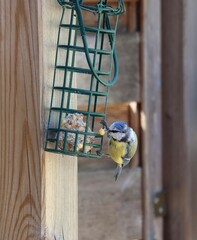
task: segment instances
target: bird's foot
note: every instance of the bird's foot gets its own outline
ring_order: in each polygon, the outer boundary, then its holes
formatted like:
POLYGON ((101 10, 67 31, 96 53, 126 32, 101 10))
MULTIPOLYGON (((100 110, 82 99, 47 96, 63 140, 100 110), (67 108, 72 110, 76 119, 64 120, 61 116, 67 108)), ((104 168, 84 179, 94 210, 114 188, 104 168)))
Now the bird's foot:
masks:
POLYGON ((110 159, 110 155, 102 152, 103 151, 100 150, 96 151, 96 154, 101 157, 105 156, 103 157, 109 157, 110 159))
POLYGON ((103 155, 101 150, 97 150, 96 153, 98 156, 102 156, 103 155))
POLYGON ((102 126, 105 127, 108 131, 109 127, 108 129, 108 125, 106 121, 106 119, 105 121, 104 119, 100 121, 100 124, 104 125, 102 126))

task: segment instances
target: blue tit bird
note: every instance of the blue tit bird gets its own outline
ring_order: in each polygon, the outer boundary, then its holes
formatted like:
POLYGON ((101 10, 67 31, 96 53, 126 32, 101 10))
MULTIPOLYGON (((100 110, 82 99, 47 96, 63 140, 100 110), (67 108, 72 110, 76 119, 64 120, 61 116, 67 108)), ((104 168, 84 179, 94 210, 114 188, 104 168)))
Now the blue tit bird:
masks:
POLYGON ((116 122, 112 123, 109 128, 107 122, 103 119, 101 122, 105 128, 105 130, 109 139, 109 149, 108 147, 109 154, 113 161, 117 163, 117 167, 115 175, 115 180, 117 180, 121 173, 123 167, 125 167, 131 160, 135 154, 137 149, 138 141, 137 136, 133 129, 129 127, 128 126, 125 122, 116 122))

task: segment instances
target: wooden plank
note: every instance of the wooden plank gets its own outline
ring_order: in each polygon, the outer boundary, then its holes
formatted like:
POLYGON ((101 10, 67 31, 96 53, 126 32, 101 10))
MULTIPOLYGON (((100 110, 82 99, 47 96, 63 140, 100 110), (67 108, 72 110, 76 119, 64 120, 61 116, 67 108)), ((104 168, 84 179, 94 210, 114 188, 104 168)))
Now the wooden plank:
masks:
POLYGON ((127 19, 127 32, 131 33, 132 32, 136 31, 137 29, 137 6, 136 1, 133 1, 126 4, 126 9, 127 13, 126 11, 127 19))
MULTIPOLYGON (((46 152, 44 156, 43 169, 43 203, 42 207, 43 211, 43 230, 48 238, 48 239, 69 240, 78 240, 78 219, 77 178, 77 158, 59 154, 48 153, 46 152)), ((50 0, 43 3, 42 7, 43 19, 43 70, 45 89, 44 95, 45 111, 45 119, 48 120, 48 111, 51 95, 51 89, 53 78, 55 58, 56 46, 59 21, 61 17, 62 9, 58 4, 57 1, 50 0)), ((70 17, 70 12, 67 10, 65 21, 68 21, 70 17)), ((65 56, 60 56, 59 54, 58 59, 65 63, 65 56)), ((72 99, 71 105, 76 107, 76 99, 72 99)), ((64 42, 68 37, 68 32, 64 32, 65 35, 60 37, 64 37, 64 42)))
POLYGON ((137 135, 138 139, 138 149, 132 160, 132 162, 130 164, 131 167, 135 167, 139 165, 141 157, 141 142, 140 125, 140 110, 139 103, 135 102, 130 102, 128 108, 129 112, 128 113, 128 124, 133 128, 137 135))
POLYGON ((41 92, 42 86, 40 77, 41 75, 40 47, 39 49, 40 30, 39 19, 41 18, 40 5, 40 1, 28 1, 24 0, 18 1, 0 1, 0 85, 0 214, 1 218, 0 225, 0 238, 6 240, 10 239, 15 240, 40 239, 41 233, 41 169, 40 165, 41 157, 41 92))
POLYGON ((161 15, 160 11, 161 5, 161 0, 151 0, 147 1, 143 0, 141 4, 141 29, 142 33, 141 54, 141 60, 142 93, 141 116, 142 151, 143 189, 143 211, 144 217, 143 238, 147 240, 158 239, 158 240, 162 239, 162 217, 154 217, 153 206, 153 200, 152 198, 154 193, 162 190, 162 166, 161 123, 161 47, 161 15))
POLYGON ((196 11, 197 13, 197 2, 189 0, 186 4, 184 12, 185 13, 184 20, 185 18, 184 26, 185 30, 184 39, 185 44, 184 53, 184 74, 185 96, 184 100, 185 112, 185 124, 186 134, 187 144, 186 142, 187 150, 187 154, 189 173, 189 184, 190 194, 189 204, 190 208, 187 216, 189 215, 190 230, 189 236, 191 240, 196 238, 197 234, 196 221, 197 223, 197 193, 196 189, 197 183, 197 161, 196 163, 197 155, 197 130, 196 126, 197 120, 197 113, 196 109, 197 103, 197 96, 196 92, 197 88, 197 83, 196 79, 197 73, 196 67, 197 57, 197 31, 194 30, 196 26, 197 18, 196 11))
POLYGON ((164 238, 168 236, 169 240, 174 239, 175 237, 181 240, 188 239, 188 227, 187 218, 185 214, 187 211, 187 207, 186 190, 188 186, 188 176, 187 178, 188 171, 186 161, 186 154, 185 141, 183 137, 185 131, 184 127, 183 90, 184 79, 183 74, 183 17, 182 13, 183 9, 182 3, 175 1, 174 3, 166 1, 167 2, 162 4, 162 13, 165 18, 166 23, 170 21, 169 25, 163 23, 162 29, 163 35, 162 41, 163 41, 162 49, 163 59, 163 93, 163 159, 166 159, 163 163, 164 187, 166 194, 166 217, 164 220, 164 238))
POLYGON ((163 1, 162 8, 163 23, 162 32, 163 37, 162 41, 163 57, 163 142, 164 146, 163 157, 163 164, 164 186, 166 193, 166 217, 164 223, 164 237, 170 239, 195 239, 197 234, 196 229, 197 214, 196 203, 197 196, 196 191, 196 171, 197 167, 196 162, 196 89, 196 72, 197 50, 197 34, 194 30, 196 26, 196 20, 197 2, 193 1, 163 1))
POLYGON ((48 239, 52 239, 56 238, 61 240, 66 239, 70 240, 74 240, 78 239, 78 197, 78 192, 77 165, 77 159, 75 158, 57 154, 49 153, 45 153, 44 168, 45 173, 44 192, 44 201, 43 205, 44 217, 43 231, 48 239))
MULTIPOLYGON (((95 169, 90 172, 84 170, 79 172, 79 240, 86 240, 98 239, 107 240, 115 239, 119 240, 123 239, 126 240, 133 240, 142 239, 142 224, 141 193, 141 169, 137 168, 133 169, 125 168, 117 182, 114 182, 114 165, 113 168, 106 170, 99 170, 95 169)), ((101 164, 102 158, 99 162, 97 164, 101 164)), ((93 159, 88 161, 95 161, 93 159)))

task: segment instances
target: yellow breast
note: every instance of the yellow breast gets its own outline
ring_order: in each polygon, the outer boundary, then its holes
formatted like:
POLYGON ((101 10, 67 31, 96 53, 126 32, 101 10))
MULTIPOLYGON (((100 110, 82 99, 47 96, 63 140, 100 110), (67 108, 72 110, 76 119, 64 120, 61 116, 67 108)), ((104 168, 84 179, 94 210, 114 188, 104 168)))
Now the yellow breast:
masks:
POLYGON ((126 143, 122 142, 115 141, 113 138, 111 138, 109 144, 109 154, 111 157, 116 163, 121 165, 123 162, 122 157, 124 157, 126 153, 127 149, 126 148, 126 143))

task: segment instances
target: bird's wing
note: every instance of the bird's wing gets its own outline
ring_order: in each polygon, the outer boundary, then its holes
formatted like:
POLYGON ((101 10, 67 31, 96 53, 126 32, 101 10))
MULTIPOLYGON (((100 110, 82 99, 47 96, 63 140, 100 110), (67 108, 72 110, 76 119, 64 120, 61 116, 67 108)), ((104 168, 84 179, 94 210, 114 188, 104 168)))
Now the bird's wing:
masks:
POLYGON ((129 163, 131 159, 129 158, 123 158, 123 162, 122 166, 124 167, 129 164, 129 163))
POLYGON ((133 157, 136 151, 137 147, 137 138, 133 143, 129 142, 127 146, 126 153, 122 158, 123 162, 122 167, 123 165, 123 167, 127 165, 133 157))
POLYGON ((127 145, 126 153, 122 158, 123 162, 122 166, 124 167, 129 164, 129 163, 131 159, 130 152, 130 144, 127 145))

